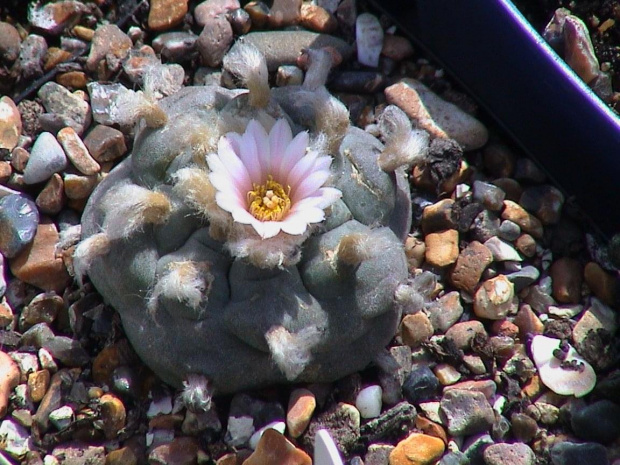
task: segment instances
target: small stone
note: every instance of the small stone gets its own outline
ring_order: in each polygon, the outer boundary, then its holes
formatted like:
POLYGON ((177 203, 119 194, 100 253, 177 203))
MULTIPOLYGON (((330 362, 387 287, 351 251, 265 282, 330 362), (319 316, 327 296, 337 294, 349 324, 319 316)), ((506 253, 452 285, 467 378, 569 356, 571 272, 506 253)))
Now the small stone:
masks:
POLYGON ((100 166, 91 156, 83 142, 74 129, 70 127, 66 127, 57 133, 57 138, 69 159, 80 172, 86 175, 92 175, 98 173, 100 169, 100 166))
POLYGON ((522 259, 518 252, 508 243, 502 240, 497 237, 492 237, 484 242, 484 246, 488 248, 491 252, 495 261, 522 261, 522 259))
POLYGON ((536 421, 528 415, 521 413, 514 413, 511 417, 512 432, 516 439, 521 442, 528 443, 534 439, 538 431, 538 426, 536 421))
POLYGON ((609 306, 613 306, 617 300, 619 285, 618 279, 605 271, 596 262, 590 262, 585 266, 584 273, 584 280, 595 296, 609 306))
POLYGON ((52 175, 65 169, 67 165, 67 159, 64 151, 54 136, 48 132, 43 132, 37 139, 31 150, 30 156, 24 172, 24 181, 28 184, 35 184, 49 179, 52 175))
POLYGON ((509 220, 505 220, 501 222, 500 227, 498 232, 500 238, 510 242, 514 241, 521 235, 521 230, 519 226, 515 223, 509 220))
POLYGON ((520 443, 511 444, 503 443, 493 444, 484 450, 484 460, 486 465, 534 465, 536 462, 536 457, 533 451, 528 445, 520 443))
MULTIPOLYGON (((10 325, 14 322, 15 316, 12 309, 4 297, 0 301, 0 328, 5 328, 10 325)), ((0 262, 4 261, 1 254, 0 253, 0 262)), ((0 282, 0 291, 2 291, 2 285, 0 282)), ((5 292, 0 292, 1 295, 5 292)), ((0 271, 4 271, 1 268, 0 271)), ((6 285, 3 286, 6 287, 6 285)))
POLYGON ((552 294, 556 301, 567 304, 572 303, 574 304, 579 303, 581 297, 582 275, 582 268, 581 264, 578 260, 567 257, 563 257, 554 261, 549 270, 553 285, 553 289, 552 294))
POLYGON ((21 69, 21 75, 26 80, 30 80, 39 77, 43 74, 43 62, 48 50, 47 42, 42 36, 35 34, 29 34, 22 43, 19 59, 18 63, 21 69))
POLYGON ((70 406, 66 405, 61 407, 50 412, 49 416, 49 420, 52 424, 57 430, 61 431, 67 428, 72 422, 74 417, 74 411, 70 406))
MULTIPOLYGON (((464 224, 465 228, 471 231, 473 239, 477 240, 483 243, 490 239, 494 238, 499 234, 500 220, 495 213, 485 209, 477 213, 470 225, 464 224)), ((480 204, 470 204, 470 208, 472 208, 480 204)), ((476 213, 476 208, 473 213, 476 213)))
POLYGON ((450 329, 461 317, 463 313, 463 307, 461 303, 460 295, 458 291, 453 291, 445 294, 435 301, 428 305, 426 309, 434 330, 444 333, 450 329))
POLYGON ((472 435, 489 431, 495 420, 495 415, 491 406, 484 395, 480 392, 471 391, 456 389, 452 389, 445 392, 441 400, 440 407, 442 414, 445 416, 449 433, 454 436, 463 436, 472 435))
POLYGON ((312 420, 306 432, 302 437, 302 442, 308 447, 312 446, 312 441, 318 430, 323 429, 328 430, 341 452, 346 455, 355 445, 360 437, 360 412, 352 405, 342 402, 335 405, 312 420))
POLYGON ((177 437, 168 443, 157 446, 149 453, 148 459, 148 463, 152 465, 183 465, 196 463, 199 449, 199 445, 194 438, 184 437, 177 437))
POLYGON ((389 456, 389 465, 429 465, 435 463, 443 454, 445 447, 443 440, 424 434, 412 433, 405 439, 399 442, 389 456))
POLYGON ((56 77, 56 82, 61 85, 67 88, 72 89, 85 89, 88 82, 87 76, 84 72, 80 71, 72 71, 64 73, 59 73, 56 77))
POLYGON ((229 15, 229 19, 232 27, 235 34, 239 35, 243 35, 247 34, 250 30, 252 26, 252 20, 249 14, 244 8, 239 8, 232 11, 229 15))
POLYGON ((60 117, 72 124, 65 124, 74 128, 79 135, 83 134, 84 130, 90 125, 91 119, 91 114, 90 105, 83 99, 81 91, 71 92, 61 85, 54 82, 48 82, 41 87, 37 95, 41 100, 47 112, 60 117))
MULTIPOLYGON (((22 123, 21 116, 17 107, 10 97, 6 96, 0 97, 0 149, 6 149, 11 150, 16 147, 22 132, 22 123)), ((2 29, 0 26, 0 38, 2 33, 2 29)), ((1 42, 0 44, 0 53, 1 51, 1 42)), ((0 23, 1 25, 7 23, 0 23)))
POLYGON ((31 24, 36 28, 44 31, 51 35, 58 35, 70 24, 74 24, 79 21, 82 13, 86 12, 86 7, 82 2, 69 0, 59 1, 60 2, 48 3, 43 5, 37 4, 28 10, 28 18, 31 24))
POLYGON ((589 465, 610 465, 608 457, 607 450, 603 445, 595 443, 577 443, 562 441, 554 444, 550 449, 551 461, 552 465, 582 465, 587 463, 589 465))
POLYGON ((517 271, 510 273, 506 274, 506 277, 514 284, 515 292, 518 293, 523 289, 537 281, 540 276, 540 271, 536 267, 528 265, 517 271))
POLYGON ((313 460, 304 452, 297 448, 280 433, 272 429, 267 429, 258 443, 256 450, 244 461, 242 465, 271 465, 276 463, 281 464, 288 464, 311 465, 313 460))
MULTIPOLYGON (((62 464, 75 464, 104 465, 106 462, 106 452, 103 446, 90 445, 84 442, 76 441, 66 441, 54 448, 50 456, 58 460, 58 462, 51 462, 51 465, 62 464)), ((46 461, 45 465, 48 465, 46 461)))
POLYGON ((516 311, 516 305, 513 301, 514 295, 514 286, 503 274, 485 281, 476 292, 474 296, 474 312, 479 317, 495 320, 504 318, 515 309, 516 311))
POLYGON ((57 215, 62 209, 65 203, 64 186, 62 178, 58 173, 54 173, 48 181, 37 197, 35 202, 42 214, 51 215, 57 215))
POLYGON ((188 11, 188 0, 151 0, 148 18, 148 26, 150 30, 158 32, 167 30, 179 25, 183 20, 188 11))
POLYGON ((262 427, 252 434, 248 443, 250 449, 255 450, 262 436, 266 430, 271 429, 278 431, 280 434, 284 434, 286 427, 286 423, 283 421, 273 421, 262 427))
POLYGON ((106 59, 106 65, 109 70, 117 70, 124 59, 128 56, 129 52, 133 45, 131 40, 117 25, 111 24, 98 26, 95 31, 91 46, 89 55, 86 62, 86 69, 92 72, 97 70, 101 61, 106 59))
POLYGON ((359 411, 361 417, 365 419, 378 417, 381 413, 382 401, 382 390, 380 386, 376 385, 372 385, 362 389, 358 394, 355 403, 356 407, 359 411))
POLYGON ((243 7, 250 17, 251 21, 252 27, 258 29, 264 28, 267 24, 269 17, 270 10, 266 3, 260 1, 252 1, 243 7))
POLYGON ((302 1, 300 0, 274 0, 271 7, 268 19, 269 27, 278 28, 288 26, 295 24, 299 21, 302 1))
POLYGON ((448 229, 455 229, 457 225, 454 216, 454 200, 450 199, 443 199, 435 203, 427 206, 423 210, 422 215, 421 226, 424 233, 427 234, 448 229))
POLYGON ((335 17, 326 10, 319 6, 305 3, 301 5, 300 20, 300 24, 304 27, 315 32, 326 33, 332 33, 336 31, 338 27, 338 23, 335 17))
POLYGON ((111 451, 106 454, 105 461, 105 465, 138 465, 138 458, 134 452, 131 447, 126 446, 121 448, 111 451))
POLYGON ((125 427, 126 419, 126 410, 122 401, 117 397, 111 394, 105 394, 99 399, 99 403, 101 410, 101 419, 103 423, 103 430, 107 439, 111 439, 116 438, 121 431, 125 427))
POLYGON ((535 335, 542 334, 544 330, 544 325, 533 310, 529 304, 522 304, 519 309, 513 321, 515 325, 519 328, 520 337, 524 339, 529 335, 535 335))
POLYGON ((421 311, 414 314, 406 315, 402 320, 400 328, 400 332, 403 343, 412 348, 416 348, 429 339, 434 333, 433 327, 429 318, 424 312, 421 311))
POLYGON ((545 225, 557 224, 561 217, 562 208, 564 204, 564 196, 560 190, 553 186, 549 185, 543 185, 541 186, 534 186, 526 188, 520 198, 519 204, 532 213, 545 225))
POLYGON ((407 38, 390 34, 384 35, 383 46, 381 52, 382 55, 398 62, 408 58, 412 56, 414 52, 414 49, 411 43, 407 38))
POLYGON ((97 176, 85 176, 65 173, 63 177, 64 192, 67 198, 75 200, 87 199, 99 182, 100 178, 97 176))
POLYGON ((47 390, 51 378, 50 374, 48 370, 41 370, 33 372, 28 375, 28 390, 31 400, 36 403, 41 401, 45 394, 47 390))
POLYGON ((439 364, 434 368, 434 372, 438 379, 440 383, 444 386, 451 385, 459 381, 462 375, 453 366, 446 364, 439 364))
POLYGON ((588 360, 593 363, 598 367, 602 368, 611 363, 613 358, 609 358, 608 344, 607 340, 614 335, 618 327, 615 311, 596 298, 592 296, 590 303, 579 320, 575 325, 572 332, 572 337, 578 352, 588 360))
POLYGON ((33 241, 22 251, 10 261, 10 268, 12 272, 18 279, 47 291, 53 291, 62 292, 71 279, 61 258, 56 256, 55 251, 59 236, 55 224, 44 221, 39 224, 33 241))
POLYGON ((362 13, 357 17, 356 26, 356 33, 357 55, 358 61, 363 65, 376 68, 378 67, 380 54, 383 47, 383 30, 376 16, 369 13, 362 13))
POLYGON ((394 446, 386 444, 371 444, 368 448, 367 452, 364 458, 364 465, 387 465, 388 463, 390 453, 394 450, 394 446))
POLYGON ((465 354, 463 357, 463 362, 466 367, 475 375, 481 375, 486 373, 487 371, 486 367, 481 357, 477 355, 465 354))
POLYGON ((590 83, 600 75, 600 67, 588 29, 585 23, 575 15, 566 15, 563 26, 564 52, 564 58, 566 62, 579 76, 585 83, 590 83))
POLYGON ((286 65, 278 68, 276 76, 276 85, 279 87, 291 85, 301 85, 303 81, 303 71, 296 66, 286 65))
POLYGON ((2 450, 18 460, 22 458, 30 451, 35 449, 33 439, 28 430, 27 430, 16 422, 10 419, 6 419, 0 425, 0 438, 2 438, 3 445, 2 450))
POLYGON ((497 384, 493 380, 489 379, 483 379, 481 380, 473 380, 463 381, 458 383, 444 388, 444 394, 451 390, 461 390, 477 392, 482 393, 490 403, 496 399, 497 384))
POLYGON ((300 388, 291 392, 286 419, 287 429, 291 437, 296 438, 300 436, 309 424, 316 407, 316 399, 314 394, 309 390, 300 388))
POLYGON ((124 136, 122 132, 114 128, 103 125, 97 125, 88 133, 84 140, 84 143, 95 160, 102 163, 113 161, 123 156, 127 151, 124 136))
POLYGON ((204 27, 207 23, 209 19, 221 15, 225 15, 234 10, 240 9, 240 5, 239 0, 206 0, 197 5, 194 10, 194 16, 196 23, 199 27, 204 27))
POLYGON ((473 195, 475 200, 481 203, 490 210, 495 211, 501 210, 505 196, 505 192, 498 187, 492 184, 477 180, 473 183, 473 195))
POLYGON ((434 400, 439 396, 441 388, 441 384, 431 369, 427 365, 423 365, 412 370, 405 380, 402 387, 404 397, 412 404, 416 404, 430 400, 434 400))
POLYGON ((430 266, 444 267, 456 262, 459 255, 458 241, 459 237, 458 231, 454 229, 450 229, 445 231, 427 234, 425 238, 426 251, 425 256, 426 261, 430 266))
POLYGON ((49 325, 55 320, 58 313, 65 308, 64 300, 53 292, 40 294, 34 297, 27 306, 24 307, 20 315, 19 322, 20 329, 24 331, 39 323, 45 323, 49 325))
POLYGON ((33 241, 36 234, 39 223, 39 216, 35 203, 20 194, 11 194, 4 197, 0 198, 0 251, 5 258, 12 258, 16 256, 21 252, 33 241))
POLYGON ((450 274, 450 279, 452 283, 456 288, 467 292, 473 294, 486 267, 492 263, 493 259, 492 251, 486 246, 477 241, 471 241, 468 245, 459 255, 454 268, 450 274))
POLYGON ((565 343, 561 346, 561 340, 538 335, 532 339, 531 348, 532 356, 538 370, 541 381, 554 392, 561 395, 573 395, 577 397, 582 397, 590 392, 594 388, 596 381, 596 375, 591 365, 587 362, 569 345, 565 343), (559 353, 562 359, 556 357, 559 353))
POLYGON ((486 339, 487 334, 483 324, 479 321, 475 320, 471 320, 455 324, 455 325, 448 329, 445 335, 448 338, 454 343, 456 347, 462 350, 470 350, 474 338, 479 337, 485 337, 486 339))
POLYGON ((448 138, 456 140, 466 151, 474 150, 483 146, 488 141, 488 132, 484 125, 470 115, 460 110, 457 106, 443 100, 418 81, 407 78, 385 89, 387 103, 398 105, 409 117, 415 121, 418 127, 430 133, 432 138, 448 138))
POLYGON ((586 406, 572 413, 571 418, 571 427, 576 436, 585 441, 591 441, 606 444, 613 442, 620 436, 620 406, 608 400, 603 399, 586 406))
MULTIPOLYGON (((179 63, 190 61, 198 55, 198 36, 190 32, 167 32, 159 35, 153 40, 152 45, 155 52, 158 53, 168 61, 179 63)), ((153 62, 157 66, 161 66, 158 59, 154 56, 141 61, 146 63, 153 62)), ((131 72, 138 80, 144 77, 139 75, 139 69, 135 69, 131 72)), ((169 64, 166 68, 170 69, 169 64)), ((180 78, 182 83, 183 77, 180 78)), ((134 64, 139 65, 139 63, 134 64)))
POLYGON ((533 257, 535 254, 537 245, 535 239, 529 234, 522 234, 517 238, 515 242, 515 246, 520 253, 527 257, 533 257))
POLYGON ((211 18, 209 18, 196 42, 197 48, 202 58, 203 63, 207 66, 212 67, 217 67, 221 65, 223 58, 233 41, 233 33, 231 25, 225 16, 221 15, 211 18))
POLYGON ((225 439, 226 444, 232 447, 238 447, 247 445, 251 437, 255 431, 254 422, 251 416, 229 416, 228 421, 225 439))
POLYGON ((517 203, 510 200, 504 200, 504 208, 501 215, 502 219, 512 221, 521 227, 522 230, 530 234, 535 238, 539 239, 542 238, 543 232, 543 227, 541 221, 529 213, 517 203))
POLYGON ((21 40, 19 33, 15 27, 9 23, 5 22, 0 22, 0 60, 12 63, 18 58, 20 50, 21 40))
POLYGON ((491 142, 483 148, 483 161, 485 167, 494 178, 510 178, 514 171, 516 163, 516 157, 513 151, 505 144, 491 142))

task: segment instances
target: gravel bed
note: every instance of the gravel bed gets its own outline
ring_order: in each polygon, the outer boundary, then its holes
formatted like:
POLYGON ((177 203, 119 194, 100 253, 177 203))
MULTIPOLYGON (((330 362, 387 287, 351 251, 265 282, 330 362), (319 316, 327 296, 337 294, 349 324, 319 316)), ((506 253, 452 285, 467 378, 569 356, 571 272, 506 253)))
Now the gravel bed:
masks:
POLYGON ((51 464, 311 464, 317 430, 328 429, 347 465, 439 465, 620 464, 620 347, 617 340, 618 276, 606 250, 571 203, 532 161, 523 155, 476 104, 384 18, 354 0, 274 0, 272 5, 234 0, 119 0, 24 2, 8 0, 0 8, 0 235, 0 463, 51 464), (135 120, 148 113, 115 113, 115 95, 130 90, 158 88, 154 101, 183 87, 216 84, 232 89, 243 88, 222 62, 232 44, 244 37, 265 55, 273 88, 302 84, 311 57, 308 48, 328 50, 334 64, 325 87, 348 108, 352 124, 375 136, 381 136, 380 118, 388 105, 396 105, 432 139, 423 161, 408 169, 413 225, 404 242, 409 277, 407 282, 416 299, 404 312, 392 340, 367 368, 330 383, 298 383, 216 396, 206 410, 187 408, 187 395, 161 381, 138 357, 124 332, 120 317, 88 279, 76 280, 73 253, 80 239, 82 213, 95 187, 132 153, 135 120), (145 70, 160 65, 159 82, 144 82, 145 70))

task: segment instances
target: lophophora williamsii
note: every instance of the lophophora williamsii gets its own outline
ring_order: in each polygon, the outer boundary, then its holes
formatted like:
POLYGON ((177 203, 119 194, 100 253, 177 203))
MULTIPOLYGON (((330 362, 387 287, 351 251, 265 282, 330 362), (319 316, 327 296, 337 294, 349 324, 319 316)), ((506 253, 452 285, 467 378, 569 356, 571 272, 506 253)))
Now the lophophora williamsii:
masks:
POLYGON ((145 78, 145 92, 126 91, 111 107, 110 115, 121 124, 136 123, 133 154, 109 174, 92 195, 82 218, 82 237, 74 255, 76 276, 87 275, 105 299, 119 312, 125 330, 137 353, 165 381, 180 388, 185 384, 188 402, 204 407, 213 393, 226 393, 283 382, 328 382, 363 368, 373 361, 394 335, 402 312, 419 303, 420 297, 410 282, 402 243, 412 223, 409 190, 404 168, 422 160, 428 147, 428 134, 412 129, 409 119, 397 107, 386 107, 378 123, 381 139, 350 125, 348 111, 324 86, 331 63, 326 52, 311 51, 312 62, 303 85, 270 90, 265 60, 253 46, 239 41, 226 56, 224 67, 242 81, 245 89, 230 90, 218 86, 184 87, 163 99, 152 87, 159 80, 145 78))

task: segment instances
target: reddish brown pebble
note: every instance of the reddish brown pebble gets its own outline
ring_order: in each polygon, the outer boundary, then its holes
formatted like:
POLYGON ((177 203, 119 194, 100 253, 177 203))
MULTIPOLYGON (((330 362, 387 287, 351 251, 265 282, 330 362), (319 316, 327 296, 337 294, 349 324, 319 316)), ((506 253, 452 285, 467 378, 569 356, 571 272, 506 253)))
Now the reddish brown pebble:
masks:
POLYGON ((396 61, 400 61, 410 57, 413 55, 414 51, 412 44, 407 38, 390 34, 385 34, 381 54, 396 61))
POLYGON ((84 143, 92 156, 96 161, 101 163, 116 160, 126 153, 127 149, 125 142, 123 133, 116 129, 103 125, 97 125, 88 133, 84 139, 84 143))
POLYGON ((528 304, 522 304, 513 321, 515 325, 519 328, 519 333, 523 341, 527 335, 533 335, 542 334, 544 330, 544 325, 540 320, 536 314, 528 304))
POLYGON ((85 73, 81 71, 70 71, 72 72, 61 73, 56 76, 56 82, 70 89, 82 89, 86 88, 88 81, 85 73))
POLYGON ((408 236, 405 242, 405 252, 408 262, 409 270, 412 271, 421 266, 424 260, 426 247, 425 243, 423 241, 411 236, 408 236))
POLYGON ((180 414, 161 414, 149 420, 149 430, 157 429, 161 429, 174 430, 179 428, 183 422, 184 416, 180 414))
POLYGON ((52 35, 60 34, 68 24, 75 24, 86 10, 85 5, 80 2, 71 0, 62 0, 58 2, 48 3, 42 6, 38 5, 32 8, 29 14, 29 18, 32 25, 47 32, 52 35))
POLYGON ((48 389, 51 377, 49 370, 39 370, 28 375, 28 379, 27 383, 29 395, 33 402, 40 402, 43 398, 48 389))
POLYGON ((489 379, 481 380, 464 381, 444 388, 444 394, 451 390, 464 390, 478 392, 482 393, 491 402, 496 394, 497 386, 493 380, 489 379))
POLYGON ((522 194, 523 190, 519 182, 512 178, 500 178, 493 181, 492 184, 502 189, 506 194, 505 199, 517 202, 520 198, 522 194))
POLYGON ((87 176, 65 173, 63 178, 64 186, 64 191, 68 199, 73 200, 78 200, 87 199, 97 185, 100 180, 98 176, 95 175, 91 176, 87 176))
POLYGON ((55 47, 50 47, 47 52, 43 68, 46 72, 54 68, 58 65, 70 59, 71 55, 69 51, 55 47))
POLYGON ((459 323, 458 323, 453 326, 446 332, 445 336, 453 341, 457 348, 464 350, 470 349, 472 342, 476 336, 486 337, 486 331, 482 323, 476 320, 471 320, 459 323))
POLYGON ((424 233, 426 234, 448 229, 453 229, 456 227, 456 223, 454 215, 454 200, 450 199, 443 199, 424 208, 422 215, 421 226, 424 233))
POLYGON ((300 20, 301 25, 313 31, 325 33, 334 33, 338 26, 338 22, 334 16, 322 7, 315 5, 303 3, 301 7, 300 20))
POLYGON ((0 57, 9 62, 14 62, 19 57, 21 41, 21 38, 17 29, 12 25, 6 22, 0 22, 0 57))
POLYGON ((22 123, 20 113, 12 99, 7 96, 0 97, 0 148, 12 150, 17 144, 22 131, 22 123))
POLYGON ((58 173, 54 173, 36 198, 36 204, 42 213, 49 215, 55 215, 61 211, 65 201, 64 188, 64 184, 62 178, 58 173))
POLYGON ((137 465, 138 459, 136 455, 133 450, 129 447, 122 447, 122 448, 111 451, 106 455, 105 461, 105 465, 137 465))
POLYGON ((55 225, 50 220, 42 220, 38 226, 33 242, 9 262, 11 271, 18 279, 47 291, 56 291, 60 294, 71 280, 61 258, 56 256, 56 246, 59 236, 55 225))
POLYGON ((12 168, 11 163, 7 161, 0 161, 0 183, 4 184, 10 178, 13 171, 12 168))
POLYGON ((452 283, 456 288, 467 292, 473 294, 485 269, 493 262, 493 256, 490 250, 484 245, 477 241, 472 241, 459 255, 454 268, 450 274, 450 279, 452 283))
POLYGON ((150 30, 158 32, 170 29, 180 24, 183 20, 188 11, 188 0, 151 0, 149 13, 147 22, 150 30))
POLYGON ((28 162, 30 155, 27 150, 21 147, 15 147, 11 153, 11 161, 10 161, 12 168, 18 172, 24 173, 23 172, 28 162))
POLYGON ((101 419, 103 423, 103 430, 107 439, 112 439, 118 436, 118 435, 125 426, 126 420, 126 410, 122 401, 117 397, 111 394, 105 394, 99 399, 99 403, 101 411, 101 419))
POLYGON ((415 424, 416 428, 420 430, 424 434, 435 437, 441 439, 447 446, 448 442, 448 438, 446 432, 442 426, 420 415, 416 415, 415 424))
POLYGON ((270 27, 278 28, 296 24, 299 20, 302 0, 274 0, 270 10, 268 22, 270 27))
POLYGON ((300 436, 305 430, 311 419, 316 407, 316 399, 314 394, 309 390, 301 388, 293 390, 290 396, 286 418, 287 430, 291 437, 296 438, 300 436))
POLYGON ((405 439, 399 442, 389 456, 389 465, 429 465, 434 463, 444 454, 445 446, 443 440, 429 435, 417 433, 412 433, 405 439))
POLYGON ((529 233, 535 238, 540 239, 543 235, 543 227, 541 222, 534 216, 528 212, 516 202, 509 200, 504 200, 504 207, 501 214, 501 219, 512 221, 520 226, 523 231, 529 233))
POLYGON ((117 368, 123 363, 123 356, 121 352, 121 347, 117 344, 105 347, 104 347, 96 356, 93 362, 92 372, 94 381, 97 383, 109 383, 113 372, 117 368))
POLYGON ((98 173, 100 169, 100 165, 91 156, 82 140, 74 129, 70 127, 65 127, 58 132, 57 137, 67 156, 74 166, 82 173, 86 175, 92 175, 98 173))
POLYGON ((197 462, 197 457, 199 449, 197 442, 194 438, 184 437, 177 437, 172 442, 155 447, 149 454, 148 461, 149 465, 180 465, 193 464, 197 462))
POLYGON ((578 260, 567 257, 563 257, 554 261, 550 268, 549 273, 552 279, 552 296, 560 303, 566 304, 573 303, 579 303, 581 297, 582 275, 582 268, 581 264, 578 260))
POLYGON ((420 311, 414 314, 406 315, 402 320, 400 328, 400 332, 403 343, 413 348, 417 348, 423 343, 427 341, 433 334, 433 327, 428 317, 425 313, 420 311))
POLYGON ((267 429, 264 433, 259 441, 256 449, 248 459, 243 462, 243 465, 312 465, 312 460, 305 452, 297 448, 281 434, 277 431, 273 429, 267 429))
POLYGON ((597 297, 607 305, 613 306, 617 303, 618 289, 619 288, 618 279, 605 271, 596 262, 589 262, 584 269, 584 277, 585 281, 596 297, 597 297))
POLYGON ((425 238, 425 243, 426 247, 425 256, 426 261, 430 266, 444 267, 456 262, 459 254, 458 244, 459 236, 457 229, 450 229, 445 231, 428 234, 425 238))
POLYGON ((206 0, 197 5, 194 10, 194 15, 196 22, 199 27, 204 27, 208 20, 219 15, 224 15, 232 11, 240 8, 239 0, 206 0))
POLYGON ((99 68, 99 63, 104 59, 109 66, 110 64, 109 59, 114 58, 119 62, 128 56, 133 43, 129 37, 116 25, 111 24, 100 26, 96 29, 91 46, 89 55, 86 62, 86 70, 95 71, 99 68))
POLYGON ((9 397, 13 389, 19 384, 20 376, 20 371, 17 365, 9 355, 4 352, 0 351, 0 418, 2 418, 6 415, 9 401, 9 397))

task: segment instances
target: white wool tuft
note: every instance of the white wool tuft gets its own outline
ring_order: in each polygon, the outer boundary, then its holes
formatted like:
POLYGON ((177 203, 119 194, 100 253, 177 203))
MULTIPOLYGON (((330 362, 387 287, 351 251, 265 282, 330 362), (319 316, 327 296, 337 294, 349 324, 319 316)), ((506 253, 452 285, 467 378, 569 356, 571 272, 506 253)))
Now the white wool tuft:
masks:
POLYGON ((197 374, 189 374, 183 382, 183 390, 181 394, 181 399, 186 408, 191 411, 196 413, 203 412, 207 412, 211 407, 212 391, 207 377, 197 374))
POLYGON ((81 230, 82 228, 80 224, 74 225, 60 231, 59 235, 59 239, 56 245, 56 252, 58 253, 64 250, 66 250, 70 247, 77 244, 81 238, 81 230))
POLYGON ((198 263, 190 261, 182 261, 170 263, 167 270, 157 281, 152 291, 148 300, 148 308, 152 311, 156 308, 157 302, 160 296, 172 300, 176 300, 180 302, 184 302, 193 309, 197 309, 203 299, 207 297, 213 278, 208 271, 206 263, 198 263))
POLYGON ((401 109, 394 105, 388 105, 379 118, 379 129, 385 144, 385 148, 379 156, 378 162, 382 170, 387 172, 391 172, 402 166, 409 166, 420 163, 426 155, 430 141, 429 135, 426 131, 420 130, 413 130, 411 123, 408 117, 401 109))
POLYGON ((248 88, 250 96, 250 105, 261 108, 266 107, 270 99, 270 89, 268 79, 268 71, 265 58, 255 46, 241 39, 240 38, 233 46, 224 58, 223 63, 224 68, 240 79, 244 85, 248 88))
POLYGON ((73 267, 75 276, 79 284, 83 285, 82 277, 86 275, 92 265, 94 260, 98 257, 107 254, 110 249, 110 239, 106 233, 102 232, 91 236, 79 243, 74 252, 73 259, 73 267))
POLYGON ((170 213, 171 207, 170 202, 164 194, 131 184, 125 184, 107 193, 103 202, 105 213, 103 228, 111 240, 124 239, 141 230, 147 224, 160 224, 166 221, 170 213))
POLYGON ((285 328, 281 326, 274 326, 265 335, 273 359, 289 381, 295 380, 303 371, 312 358, 311 350, 319 341, 321 334, 321 330, 315 326, 311 326, 303 329, 297 333, 291 333, 285 328))

